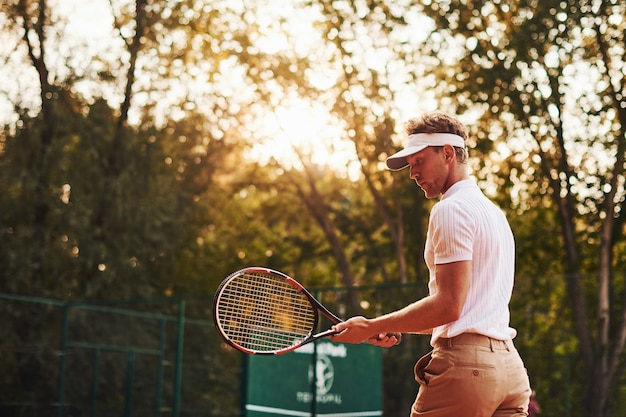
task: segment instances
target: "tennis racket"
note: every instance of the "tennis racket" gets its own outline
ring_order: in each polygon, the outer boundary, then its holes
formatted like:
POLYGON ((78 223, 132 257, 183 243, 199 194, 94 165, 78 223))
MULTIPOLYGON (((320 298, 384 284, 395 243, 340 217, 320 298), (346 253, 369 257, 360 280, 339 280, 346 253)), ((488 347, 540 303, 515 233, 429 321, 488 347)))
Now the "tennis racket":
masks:
POLYGON ((320 318, 320 312, 334 324, 342 321, 319 302, 296 280, 281 272, 266 268, 250 267, 235 272, 229 276, 220 284, 214 297, 213 308, 213 317, 218 332, 229 345, 247 354, 284 354, 323 337, 338 333, 331 329, 315 334, 320 318))

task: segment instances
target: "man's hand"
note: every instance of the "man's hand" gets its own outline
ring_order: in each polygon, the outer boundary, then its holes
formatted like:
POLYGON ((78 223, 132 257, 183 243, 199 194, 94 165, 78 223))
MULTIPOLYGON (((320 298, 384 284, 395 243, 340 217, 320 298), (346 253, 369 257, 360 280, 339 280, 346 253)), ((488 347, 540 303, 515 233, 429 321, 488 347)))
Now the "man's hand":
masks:
POLYGON ((361 316, 357 316, 333 326, 333 330, 340 332, 330 338, 335 342, 358 344, 366 342, 376 346, 385 347, 390 347, 400 343, 401 337, 400 333, 393 333, 377 332, 373 327, 370 320, 361 316))

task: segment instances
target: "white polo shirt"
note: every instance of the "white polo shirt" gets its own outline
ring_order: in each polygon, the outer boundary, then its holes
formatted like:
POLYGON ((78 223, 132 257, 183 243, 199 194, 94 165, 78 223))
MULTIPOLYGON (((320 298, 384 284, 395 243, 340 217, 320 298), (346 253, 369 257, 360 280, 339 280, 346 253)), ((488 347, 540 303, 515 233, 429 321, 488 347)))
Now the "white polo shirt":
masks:
POLYGON ((481 334, 500 340, 513 339, 517 332, 509 326, 510 315, 509 304, 513 289, 515 261, 515 245, 513 235, 504 213, 486 197, 471 178, 456 183, 450 187, 431 211, 424 255, 426 263, 430 271, 429 292, 433 295, 437 290, 437 278, 435 274, 435 265, 468 260, 472 261, 472 269, 467 297, 460 318, 456 321, 434 328, 431 339, 432 346, 439 337, 453 337, 459 334, 468 332, 481 334))

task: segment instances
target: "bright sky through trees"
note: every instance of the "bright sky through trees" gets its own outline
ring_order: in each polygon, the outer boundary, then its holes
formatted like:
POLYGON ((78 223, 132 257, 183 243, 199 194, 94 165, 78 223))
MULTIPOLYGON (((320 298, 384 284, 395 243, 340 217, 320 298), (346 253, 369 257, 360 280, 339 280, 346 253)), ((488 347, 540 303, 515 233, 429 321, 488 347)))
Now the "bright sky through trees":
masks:
POLYGON ((331 120, 327 110, 323 105, 311 101, 295 98, 291 98, 287 105, 277 107, 276 111, 259 122, 260 136, 267 138, 252 147, 250 153, 251 157, 255 158, 266 164, 272 157, 287 168, 302 166, 294 148, 305 158, 316 164, 323 165, 328 165, 336 169, 339 174, 347 175, 354 180, 359 177, 360 169, 356 160, 352 142, 345 139, 345 132, 341 126, 331 120))
MULTIPOLYGON (((54 0, 53 18, 67 22, 59 34, 50 35, 50 42, 65 49, 56 51, 48 45, 47 58, 52 77, 63 78, 69 76, 62 71, 73 70, 77 79, 73 87, 86 98, 104 97, 112 105, 120 104, 123 90, 125 57, 122 40, 114 28, 111 6, 118 12, 127 5, 125 0, 109 2, 105 0, 54 0), (98 71, 113 71, 111 79, 98 83, 98 71), (54 42, 57 37, 63 41, 54 42)), ((356 179, 359 175, 359 168, 349 134, 330 114, 328 103, 293 93, 281 99, 272 115, 260 110, 250 126, 252 147, 249 156, 264 162, 274 158, 286 167, 301 166, 294 147, 312 163, 331 166, 340 175, 356 179)), ((325 49, 319 24, 325 17, 319 9, 298 7, 292 0, 271 0, 246 3, 235 0, 229 0, 213 7, 241 12, 244 25, 254 25, 257 36, 254 46, 267 55, 286 51, 311 61, 315 69, 305 75, 310 83, 322 91, 332 86, 338 79, 340 70, 332 67, 329 55, 334 51, 325 49)), ((199 109, 208 108, 219 95, 236 109, 249 103, 249 86, 241 84, 241 75, 234 61, 224 60, 222 64, 233 68, 221 69, 219 79, 208 79, 211 68, 204 67, 200 59, 197 67, 190 67, 166 85, 142 72, 141 65, 152 71, 150 57, 143 56, 143 64, 139 64, 129 121, 135 124, 141 123, 141 112, 148 105, 153 104, 157 123, 164 124, 167 119, 179 120, 184 117, 186 106, 194 106, 199 109)), ((401 63, 389 61, 384 46, 354 44, 355 65, 364 65, 380 72, 390 71, 390 82, 396 91, 398 123, 421 111, 434 109, 433 95, 424 91, 423 86, 409 85, 401 63)), ((17 50, 0 72, 0 78, 20 76, 15 80, 15 94, 37 100, 37 82, 35 73, 19 71, 27 52, 17 50)), ((417 30, 400 30, 395 36, 418 42, 424 39, 417 30)), ((0 98, 0 110, 13 101, 13 97, 0 98)), ((1 43, 5 48, 19 44, 19 38, 1 43)), ((415 27, 426 27, 419 17, 408 18, 415 21, 415 27)), ((7 107, 2 122, 13 122, 5 118, 13 113, 7 107)), ((27 106, 36 110, 40 103, 32 102, 27 106)), ((355 34, 366 29, 355 28, 355 34)))
MULTIPOLYGON (((253 147, 249 153, 250 157, 267 163, 272 157, 287 167, 301 165, 292 147, 296 147, 314 163, 330 165, 344 175, 356 176, 359 172, 350 167, 350 161, 354 159, 354 152, 350 141, 342 140, 342 129, 331 121, 327 110, 321 103, 311 102, 294 96, 279 105, 273 115, 261 115, 250 128, 255 137, 253 147)), ((269 54, 292 48, 298 55, 307 56, 320 40, 320 33, 313 26, 315 20, 321 18, 305 10, 296 8, 290 0, 272 1, 264 5, 255 5, 263 13, 250 17, 258 25, 259 37, 256 46, 269 54)), ((82 45, 82 55, 74 58, 78 61, 84 61, 83 68, 92 67, 95 59, 117 53, 120 48, 111 36, 112 22, 110 6, 107 1, 91 0, 87 2, 80 0, 62 0, 56 12, 68 21, 65 30, 68 35, 77 35, 74 41, 82 45)), ((210 100, 211 90, 201 82, 210 82, 197 74, 188 79, 189 84, 174 86, 160 102, 161 118, 172 117, 177 118, 178 110, 168 107, 190 91, 198 92, 199 100, 210 100)), ((218 81, 225 97, 235 99, 240 93, 240 76, 235 69, 227 73, 232 76, 218 81)), ((313 81, 323 87, 324 83, 333 82, 332 75, 320 73, 313 76, 313 81)), ((136 92, 134 97, 135 111, 147 99, 150 91, 136 92)), ((228 0, 228 7, 237 10, 243 10, 243 3, 233 0, 228 0)), ((84 84, 81 93, 88 97, 92 95, 91 86, 84 84)))

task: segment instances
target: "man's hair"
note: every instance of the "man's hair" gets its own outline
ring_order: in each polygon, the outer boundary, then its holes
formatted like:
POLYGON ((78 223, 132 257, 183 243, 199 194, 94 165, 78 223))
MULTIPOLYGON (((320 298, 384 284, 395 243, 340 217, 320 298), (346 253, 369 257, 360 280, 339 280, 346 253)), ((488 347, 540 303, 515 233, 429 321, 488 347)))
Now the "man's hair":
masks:
MULTIPOLYGON (((405 124, 405 133, 408 135, 419 133, 448 133, 455 134, 461 137, 466 141, 468 138, 468 129, 457 117, 441 112, 424 113, 421 117, 409 119, 405 124)), ((467 148, 455 147, 455 152, 457 156, 457 160, 462 163, 467 162, 468 156, 467 148)))

